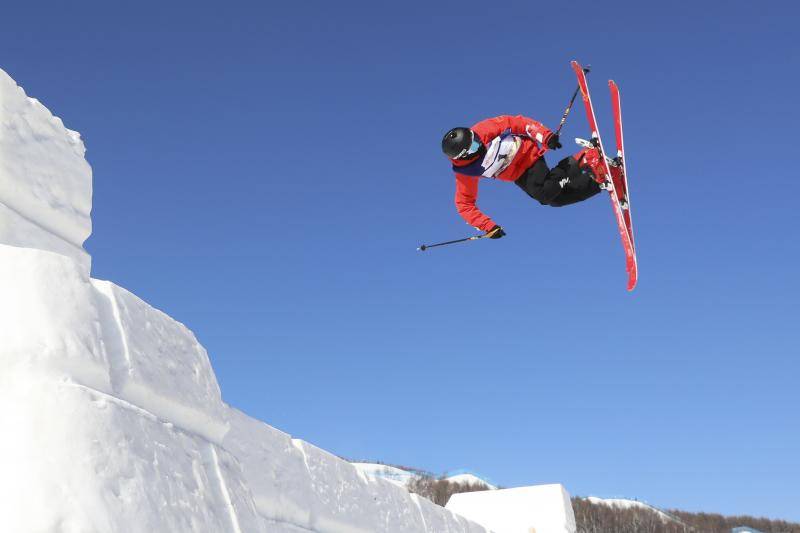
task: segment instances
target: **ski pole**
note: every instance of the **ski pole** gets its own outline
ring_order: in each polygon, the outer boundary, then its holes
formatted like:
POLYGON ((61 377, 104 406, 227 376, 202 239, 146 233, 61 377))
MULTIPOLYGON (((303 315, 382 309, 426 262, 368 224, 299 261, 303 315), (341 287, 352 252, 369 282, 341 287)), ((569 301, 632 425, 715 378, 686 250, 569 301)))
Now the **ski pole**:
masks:
MULTIPOLYGON (((573 94, 571 99, 563 115, 559 125, 555 133, 557 135, 559 135, 561 130, 565 124, 568 116, 570 112, 578 93, 580 90, 580 84, 578 86, 573 94)), ((590 64, 583 68, 585 73, 590 73, 590 64)))
POLYGON ((487 236, 486 234, 482 234, 460 239, 449 241, 428 245, 423 244, 417 249, 420 251, 424 251, 429 248, 443 246, 463 242, 476 240, 481 239, 487 236))

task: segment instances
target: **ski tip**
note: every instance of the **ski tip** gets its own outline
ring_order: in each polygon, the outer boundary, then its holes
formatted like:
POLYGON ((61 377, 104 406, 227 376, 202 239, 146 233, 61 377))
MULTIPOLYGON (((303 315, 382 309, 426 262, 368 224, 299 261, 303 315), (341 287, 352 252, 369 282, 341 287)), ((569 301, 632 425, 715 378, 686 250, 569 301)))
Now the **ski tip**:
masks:
POLYGON ((634 266, 634 268, 630 273, 629 271, 629 276, 627 286, 627 291, 632 292, 635 288, 638 282, 638 268, 634 266))
POLYGON ((588 65, 583 66, 576 60, 571 60, 570 64, 576 71, 580 69, 581 70, 585 73, 589 73, 591 70, 591 65, 586 64, 588 65))

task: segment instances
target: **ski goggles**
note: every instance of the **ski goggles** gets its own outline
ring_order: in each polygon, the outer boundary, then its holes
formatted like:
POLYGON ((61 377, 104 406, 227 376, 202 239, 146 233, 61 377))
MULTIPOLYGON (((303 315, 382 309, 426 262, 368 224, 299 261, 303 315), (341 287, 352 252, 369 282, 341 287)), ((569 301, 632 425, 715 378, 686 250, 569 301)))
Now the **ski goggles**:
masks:
POLYGON ((463 159, 471 156, 477 153, 482 145, 480 140, 475 136, 474 132, 471 132, 472 140, 470 146, 461 151, 454 159, 463 159))

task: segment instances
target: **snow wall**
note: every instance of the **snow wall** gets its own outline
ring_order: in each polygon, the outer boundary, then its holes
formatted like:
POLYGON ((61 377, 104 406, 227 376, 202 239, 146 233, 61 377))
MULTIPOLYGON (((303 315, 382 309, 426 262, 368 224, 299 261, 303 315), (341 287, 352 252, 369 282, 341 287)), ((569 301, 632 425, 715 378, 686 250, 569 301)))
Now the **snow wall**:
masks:
POLYGON ((365 533, 388 532, 488 532, 486 528, 383 480, 372 479, 339 458, 251 418, 225 404, 206 352, 187 328, 115 284, 90 278, 90 258, 81 246, 91 231, 91 173, 79 135, 69 130, 0 69, 0 429, 0 521, 2 531, 27 532, 298 532, 365 533))

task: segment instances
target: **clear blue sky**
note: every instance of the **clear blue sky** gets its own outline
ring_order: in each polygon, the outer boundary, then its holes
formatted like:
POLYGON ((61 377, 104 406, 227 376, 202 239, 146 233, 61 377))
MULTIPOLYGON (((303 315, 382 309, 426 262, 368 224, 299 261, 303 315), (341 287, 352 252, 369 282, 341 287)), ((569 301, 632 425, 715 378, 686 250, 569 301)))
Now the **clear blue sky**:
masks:
MULTIPOLYGON (((573 494, 638 497, 659 506, 800 520, 798 279, 797 134, 800 117, 795 100, 800 64, 795 26, 800 10, 794 2, 473 3, 428 1, 395 3, 309 2, 196 3, 179 2, 8 4, 0 22, 1 67, 83 136, 94 171, 94 234, 86 245, 94 257, 94 276, 117 282, 188 325, 209 350, 227 402, 285 431, 346 457, 387 461, 439 471, 467 467, 507 486, 561 481, 573 494), (453 178, 438 146, 445 130, 499 114, 524 114, 555 126, 576 83, 568 63, 574 57, 595 67, 590 79, 606 139, 613 134, 605 81, 611 76, 621 84, 641 280, 633 295, 625 291, 624 259, 609 204, 604 196, 564 209, 543 208, 508 183, 484 183, 479 205, 507 229, 508 238, 419 253, 418 244, 470 235, 452 205, 453 178)), ((587 134, 585 118, 579 108, 566 127, 565 137, 587 134)))

